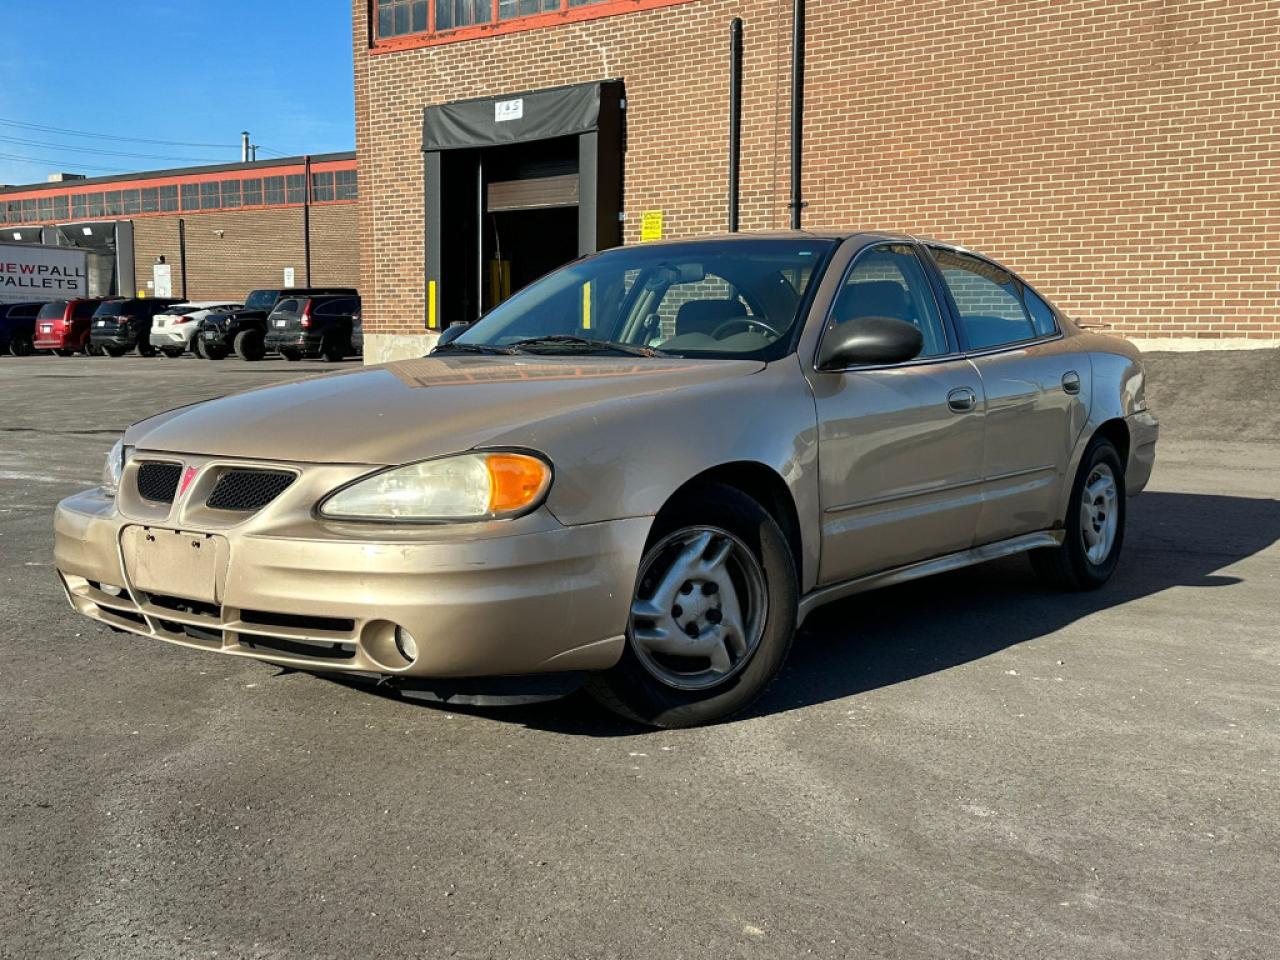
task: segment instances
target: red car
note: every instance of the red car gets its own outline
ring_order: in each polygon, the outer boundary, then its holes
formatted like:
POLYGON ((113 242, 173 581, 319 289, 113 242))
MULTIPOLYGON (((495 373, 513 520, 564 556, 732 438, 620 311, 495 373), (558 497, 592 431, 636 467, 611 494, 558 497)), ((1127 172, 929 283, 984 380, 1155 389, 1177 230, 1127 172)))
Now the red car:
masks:
POLYGON ((70 356, 76 352, 89 353, 90 319, 98 306, 103 302, 103 298, 80 299, 51 301, 43 306, 36 317, 34 347, 38 350, 52 350, 60 356, 70 356))

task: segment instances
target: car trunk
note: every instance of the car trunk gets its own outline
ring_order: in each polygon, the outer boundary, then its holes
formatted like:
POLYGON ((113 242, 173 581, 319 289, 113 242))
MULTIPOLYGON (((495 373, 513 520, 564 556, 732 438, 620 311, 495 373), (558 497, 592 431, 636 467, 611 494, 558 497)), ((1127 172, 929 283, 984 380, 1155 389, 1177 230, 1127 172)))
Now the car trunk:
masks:
POLYGON ((68 332, 65 316, 69 309, 69 305, 64 302, 54 302, 44 305, 36 316, 36 336, 46 338, 59 338, 65 336, 68 332))
POLYGON ((281 301, 270 314, 268 322, 268 334, 279 336, 297 336, 306 328, 309 322, 309 301, 300 299, 289 298, 281 301))

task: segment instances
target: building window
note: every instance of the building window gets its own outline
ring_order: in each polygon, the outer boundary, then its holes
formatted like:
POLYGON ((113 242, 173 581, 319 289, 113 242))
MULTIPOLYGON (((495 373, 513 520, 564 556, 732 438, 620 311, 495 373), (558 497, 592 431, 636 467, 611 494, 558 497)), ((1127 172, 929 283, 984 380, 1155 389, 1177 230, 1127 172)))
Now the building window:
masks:
POLYGON ((233 209, 241 206, 241 184, 239 180, 221 181, 221 191, 222 207, 225 209, 233 209))
POLYGON ((287 191, 286 202, 290 204, 300 204, 304 203, 306 199, 305 182, 305 175, 301 174, 291 174, 286 177, 287 187, 287 191))
POLYGON ((52 219, 52 196, 37 197, 37 202, 38 218, 42 221, 46 221, 52 219))
POLYGON ((179 208, 178 187, 175 185, 163 186, 158 188, 159 211, 163 212, 176 212, 179 208))
POLYGON ((261 205, 263 201, 262 186, 262 180, 259 178, 247 179, 242 182, 242 206, 257 206, 261 205))
POLYGON ((105 215, 110 216, 120 215, 123 211, 121 191, 110 191, 105 194, 105 215))
POLYGON ((353 170, 341 170, 335 172, 335 199, 340 200, 357 200, 357 172, 353 170))
POLYGON ((181 209, 184 211, 195 210, 199 209, 199 188, 197 184, 181 184, 181 209))
POLYGON ((279 205, 285 203, 284 186, 284 177, 278 176, 263 178, 263 201, 265 205, 279 205))
POLYGON ((84 219, 87 215, 87 195, 81 194, 71 196, 71 215, 72 219, 84 219))
POLYGON ((200 193, 200 208, 203 210, 212 210, 220 208, 220 195, 219 184, 216 182, 206 182, 199 185, 200 193))
POLYGON ((159 211, 158 188, 152 188, 143 188, 140 192, 140 212, 145 213, 153 213, 159 211))
MULTIPOLYGON (((480 27, 518 29, 545 25, 547 15, 560 14, 560 18, 551 17, 550 23, 569 22, 681 3, 689 0, 495 0, 372 0, 376 40, 383 41, 418 35, 426 40, 434 35, 480 27), (521 19, 544 17, 522 25, 521 19)), ((473 33, 469 32, 455 37, 441 37, 440 43, 453 39, 464 39, 473 33)))
POLYGON ((87 216, 92 217, 102 217, 104 212, 103 201, 103 194, 99 192, 95 192, 87 195, 87 216))
POLYGON ((141 211, 140 196, 140 191, 137 189, 127 189, 122 191, 123 211, 126 215, 139 213, 141 211))
POLYGON ((68 198, 65 194, 53 197, 53 218, 57 220, 64 220, 68 218, 68 198))
POLYGON ((21 200, 21 223, 33 222, 37 219, 36 206, 36 201, 32 199, 21 200))
POLYGON ((6 221, 10 223, 17 223, 21 222, 21 205, 20 201, 9 201, 5 206, 7 211, 6 216, 6 221))
POLYGON ((334 186, 334 172, 321 172, 312 174, 312 200, 318 202, 331 201, 335 199, 334 186))

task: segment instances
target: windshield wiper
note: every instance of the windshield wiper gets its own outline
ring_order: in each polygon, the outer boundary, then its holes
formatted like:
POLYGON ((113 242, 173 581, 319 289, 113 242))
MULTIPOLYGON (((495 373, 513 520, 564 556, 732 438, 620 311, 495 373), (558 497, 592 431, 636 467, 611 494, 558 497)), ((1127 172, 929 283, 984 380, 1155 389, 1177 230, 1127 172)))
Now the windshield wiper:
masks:
POLYGON ((669 355, 655 348, 629 344, 607 340, 586 338, 574 335, 547 335, 518 340, 510 346, 521 349, 545 346, 562 346, 592 350, 617 352, 627 355, 645 357, 664 357, 669 355))
POLYGON ((511 355, 520 352, 509 346, 473 343, 463 343, 454 341, 435 347, 430 353, 435 354, 450 351, 483 354, 490 354, 511 355))

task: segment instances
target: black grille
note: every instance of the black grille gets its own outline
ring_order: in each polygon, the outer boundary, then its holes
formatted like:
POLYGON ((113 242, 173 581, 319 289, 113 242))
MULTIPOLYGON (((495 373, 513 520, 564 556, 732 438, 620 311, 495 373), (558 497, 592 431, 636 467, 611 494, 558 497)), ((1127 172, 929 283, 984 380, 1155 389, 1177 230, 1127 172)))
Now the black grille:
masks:
POLYGON ((140 465, 137 472, 137 489, 140 496, 149 501, 165 503, 172 503, 183 469, 180 464, 160 462, 145 462, 140 465))
POLYGON ((271 502, 294 481, 295 475, 289 472, 260 470, 232 469, 221 474, 206 502, 207 506, 212 509, 235 511, 257 510, 271 502))

